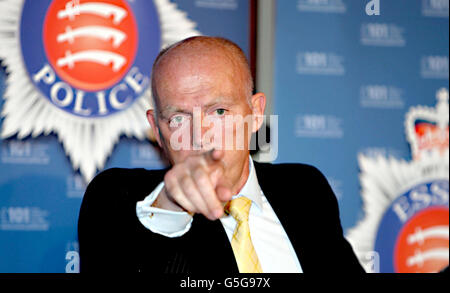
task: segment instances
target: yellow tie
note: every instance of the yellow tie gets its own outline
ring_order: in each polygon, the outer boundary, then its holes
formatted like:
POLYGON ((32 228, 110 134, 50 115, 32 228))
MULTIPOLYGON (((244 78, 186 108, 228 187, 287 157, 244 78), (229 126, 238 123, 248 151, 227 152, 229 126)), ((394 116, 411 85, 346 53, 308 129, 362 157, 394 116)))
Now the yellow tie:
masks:
POLYGON ((249 212, 252 201, 244 197, 240 197, 235 199, 234 199, 228 203, 225 209, 227 213, 231 214, 237 223, 231 243, 232 247, 238 266, 240 273, 262 273, 262 269, 251 239, 248 221, 249 212))

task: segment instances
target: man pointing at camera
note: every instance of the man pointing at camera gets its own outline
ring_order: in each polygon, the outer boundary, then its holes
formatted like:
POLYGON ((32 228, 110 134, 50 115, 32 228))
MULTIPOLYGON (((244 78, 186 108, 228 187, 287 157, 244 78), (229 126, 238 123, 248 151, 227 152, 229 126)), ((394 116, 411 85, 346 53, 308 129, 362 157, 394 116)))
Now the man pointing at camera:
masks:
POLYGON ((168 169, 155 171, 140 169, 112 169, 102 172, 89 184, 80 210, 79 223, 80 262, 81 272, 120 271, 162 273, 193 273, 197 272, 222 273, 273 273, 278 272, 301 273, 355 273, 364 272, 343 234, 337 201, 325 177, 315 167, 299 164, 265 164, 254 162, 249 154, 251 135, 261 127, 266 99, 263 93, 253 94, 253 82, 245 55, 237 45, 225 39, 209 37, 194 37, 179 42, 162 51, 155 60, 152 73, 152 91, 155 108, 146 113, 159 145, 171 164, 168 169))

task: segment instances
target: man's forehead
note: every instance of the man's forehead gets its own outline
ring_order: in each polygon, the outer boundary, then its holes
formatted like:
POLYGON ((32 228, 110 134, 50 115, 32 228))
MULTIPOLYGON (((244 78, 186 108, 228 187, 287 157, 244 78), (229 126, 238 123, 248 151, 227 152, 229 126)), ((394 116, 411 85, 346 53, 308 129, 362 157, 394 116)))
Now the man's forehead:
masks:
POLYGON ((217 58, 205 56, 201 58, 196 57, 192 58, 187 57, 182 59, 173 59, 160 65, 154 80, 159 91, 161 90, 186 94, 204 91, 213 90, 218 87, 228 80, 234 84, 233 80, 237 78, 240 74, 233 66, 230 62, 217 58))
POLYGON ((206 81, 205 77, 221 74, 233 74, 238 70, 232 61, 217 54, 188 54, 168 59, 159 65, 157 76, 159 80, 164 80, 177 78, 194 79, 202 78, 206 81))
POLYGON ((175 62, 163 66, 154 81, 157 89, 161 104, 164 108, 165 101, 172 104, 176 103, 192 105, 198 101, 200 105, 208 102, 213 99, 223 99, 226 97, 234 95, 239 85, 238 80, 238 74, 231 67, 226 64, 222 64, 218 61, 214 62, 193 62, 188 64, 186 61, 181 63, 175 62))
POLYGON ((161 112, 166 113, 181 112, 192 113, 194 108, 198 108, 204 110, 217 105, 229 106, 235 104, 234 97, 222 95, 217 97, 212 97, 209 99, 201 99, 197 101, 185 101, 187 100, 176 102, 178 101, 166 101, 162 103, 161 112))

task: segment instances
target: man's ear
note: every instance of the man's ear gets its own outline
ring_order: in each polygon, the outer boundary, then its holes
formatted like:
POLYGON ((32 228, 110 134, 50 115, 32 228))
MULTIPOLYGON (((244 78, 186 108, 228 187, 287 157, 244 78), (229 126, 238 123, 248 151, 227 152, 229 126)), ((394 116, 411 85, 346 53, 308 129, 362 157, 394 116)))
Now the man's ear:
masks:
POLYGON ((148 121, 154 134, 156 140, 159 146, 162 147, 160 133, 159 128, 156 121, 155 113, 153 109, 149 109, 146 113, 148 121))
POLYGON ((257 93, 252 96, 251 100, 253 116, 253 127, 252 132, 254 133, 258 131, 261 127, 263 123, 263 117, 265 109, 266 103, 266 97, 264 93, 257 93))

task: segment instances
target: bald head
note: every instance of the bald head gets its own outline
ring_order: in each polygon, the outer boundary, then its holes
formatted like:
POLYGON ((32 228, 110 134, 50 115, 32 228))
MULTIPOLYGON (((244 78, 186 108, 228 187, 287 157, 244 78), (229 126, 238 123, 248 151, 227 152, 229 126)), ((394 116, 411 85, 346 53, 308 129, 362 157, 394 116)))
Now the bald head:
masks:
POLYGON ((188 38, 176 43, 161 51, 155 60, 152 71, 152 94, 154 101, 155 108, 158 108, 160 104, 159 99, 161 98, 159 94, 161 87, 168 86, 168 82, 173 84, 179 74, 190 75, 195 79, 199 70, 214 72, 220 71, 232 79, 239 92, 241 97, 250 100, 253 90, 253 81, 248 63, 244 53, 236 44, 226 39, 217 37, 196 36, 188 38))

